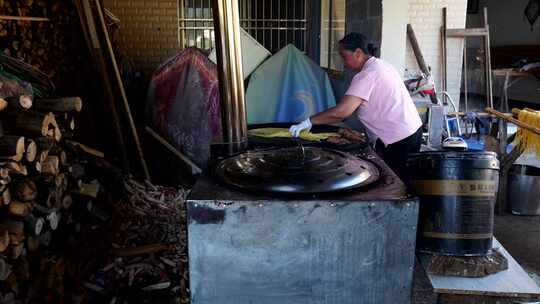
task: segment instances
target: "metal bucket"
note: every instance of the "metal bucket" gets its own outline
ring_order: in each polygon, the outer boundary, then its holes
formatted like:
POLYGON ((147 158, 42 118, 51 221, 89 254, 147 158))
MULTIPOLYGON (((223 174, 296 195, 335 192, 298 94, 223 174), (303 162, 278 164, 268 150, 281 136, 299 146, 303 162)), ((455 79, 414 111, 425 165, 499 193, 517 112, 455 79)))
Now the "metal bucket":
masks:
POLYGON ((513 165, 509 174, 508 193, 508 202, 512 213, 518 215, 540 215, 540 168, 523 165, 513 165))
POLYGON ((498 189, 499 163, 494 152, 424 152, 411 155, 408 161, 409 169, 411 173, 411 186, 416 195, 420 197, 420 209, 417 250, 430 253, 445 255, 470 256, 477 256, 486 255, 492 247, 494 212, 495 197, 498 189))

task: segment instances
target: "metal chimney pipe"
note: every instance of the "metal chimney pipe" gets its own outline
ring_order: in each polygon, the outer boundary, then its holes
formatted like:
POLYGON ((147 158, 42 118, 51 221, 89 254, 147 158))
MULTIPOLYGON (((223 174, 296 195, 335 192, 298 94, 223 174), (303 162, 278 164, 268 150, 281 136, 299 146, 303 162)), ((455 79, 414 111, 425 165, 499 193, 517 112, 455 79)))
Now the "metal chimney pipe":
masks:
POLYGON ((215 32, 218 74, 221 103, 221 107, 223 138, 223 148, 221 152, 230 155, 240 152, 247 147, 247 126, 244 84, 242 68, 240 29, 238 1, 224 0, 213 0, 213 12, 215 32))

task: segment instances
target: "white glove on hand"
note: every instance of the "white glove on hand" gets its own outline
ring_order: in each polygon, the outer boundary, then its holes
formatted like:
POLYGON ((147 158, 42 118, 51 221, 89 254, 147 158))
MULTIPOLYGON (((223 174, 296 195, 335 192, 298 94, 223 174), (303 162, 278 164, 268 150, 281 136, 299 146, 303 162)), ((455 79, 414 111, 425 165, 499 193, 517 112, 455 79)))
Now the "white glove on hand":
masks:
POLYGON ((309 118, 300 123, 292 126, 290 127, 289 131, 292 135, 294 138, 299 137, 301 132, 304 130, 308 131, 312 128, 312 124, 309 118))

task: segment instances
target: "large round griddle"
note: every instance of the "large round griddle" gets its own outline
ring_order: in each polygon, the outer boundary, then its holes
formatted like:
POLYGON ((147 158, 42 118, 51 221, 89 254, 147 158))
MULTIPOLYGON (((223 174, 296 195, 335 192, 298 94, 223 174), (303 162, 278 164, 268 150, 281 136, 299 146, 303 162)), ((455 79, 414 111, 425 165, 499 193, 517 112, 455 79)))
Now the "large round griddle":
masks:
POLYGON ((363 186, 373 183, 379 178, 379 170, 373 163, 339 151, 314 147, 292 147, 286 148, 248 152, 223 160, 216 168, 216 174, 222 181, 228 185, 245 190, 259 192, 270 192, 307 194, 312 193, 320 193, 346 190, 363 186))

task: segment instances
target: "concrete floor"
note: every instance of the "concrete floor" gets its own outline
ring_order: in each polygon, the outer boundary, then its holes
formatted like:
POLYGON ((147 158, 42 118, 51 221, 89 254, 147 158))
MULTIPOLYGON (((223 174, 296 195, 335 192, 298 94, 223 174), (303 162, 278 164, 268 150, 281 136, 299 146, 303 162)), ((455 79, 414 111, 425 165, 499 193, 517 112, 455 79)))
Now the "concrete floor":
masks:
MULTIPOLYGON (((506 249, 540 286, 540 216, 518 216, 507 214, 508 215, 496 216, 495 221, 495 236, 506 249)), ((417 263, 414 274, 414 285, 412 299, 412 303, 417 304, 436 304, 437 298, 433 292, 428 279, 423 269, 417 263)))
POLYGON ((540 286, 540 216, 519 216, 507 214, 495 217, 495 235, 498 240, 525 270, 527 270, 540 286))

